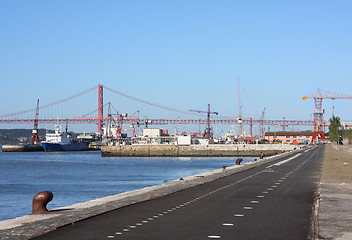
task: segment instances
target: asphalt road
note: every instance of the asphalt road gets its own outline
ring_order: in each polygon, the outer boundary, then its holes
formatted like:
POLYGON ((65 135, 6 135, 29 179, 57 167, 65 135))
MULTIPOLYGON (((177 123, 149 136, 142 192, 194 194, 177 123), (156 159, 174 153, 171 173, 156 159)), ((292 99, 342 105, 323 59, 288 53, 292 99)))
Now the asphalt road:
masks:
POLYGON ((190 239, 253 239, 257 240, 274 239, 309 239, 312 208, 320 176, 324 146, 318 146, 292 155, 283 159, 218 180, 172 194, 122 208, 66 226, 34 239, 151 239, 155 240, 190 239))

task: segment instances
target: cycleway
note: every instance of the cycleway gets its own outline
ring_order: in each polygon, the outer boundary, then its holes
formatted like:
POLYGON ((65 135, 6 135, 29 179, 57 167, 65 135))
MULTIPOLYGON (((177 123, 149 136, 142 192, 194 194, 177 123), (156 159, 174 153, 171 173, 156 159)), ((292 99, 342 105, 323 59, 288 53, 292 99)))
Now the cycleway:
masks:
POLYGON ((279 160, 220 179, 164 196, 158 196, 154 199, 121 208, 59 228, 46 234, 32 239, 154 239, 167 240, 178 239, 268 239, 311 239, 311 229, 312 209, 314 205, 315 195, 320 177, 320 170, 324 149, 324 145, 297 152, 279 160))

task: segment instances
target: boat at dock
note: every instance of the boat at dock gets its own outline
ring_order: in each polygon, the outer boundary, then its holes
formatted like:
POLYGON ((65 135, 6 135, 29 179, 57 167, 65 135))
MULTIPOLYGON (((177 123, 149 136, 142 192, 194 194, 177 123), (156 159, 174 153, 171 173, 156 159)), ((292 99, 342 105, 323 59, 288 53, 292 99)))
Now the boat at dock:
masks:
POLYGON ((41 142, 42 145, 44 149, 44 151, 81 151, 88 150, 89 148, 88 144, 79 141, 73 140, 72 136, 68 133, 67 132, 63 132, 61 126, 57 125, 55 125, 55 132, 53 133, 46 132, 46 140, 41 142))

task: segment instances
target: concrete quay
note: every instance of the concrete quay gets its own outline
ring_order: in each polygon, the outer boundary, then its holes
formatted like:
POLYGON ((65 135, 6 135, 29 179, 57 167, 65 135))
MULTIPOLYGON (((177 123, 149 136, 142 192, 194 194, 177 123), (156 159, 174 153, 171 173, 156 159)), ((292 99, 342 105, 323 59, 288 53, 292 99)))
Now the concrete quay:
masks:
POLYGON ((4 145, 0 148, 2 148, 2 152, 29 152, 44 151, 43 147, 40 145, 4 145))
POLYGON ((274 155, 275 152, 280 153, 283 151, 291 151, 300 148, 302 145, 274 144, 246 144, 220 145, 192 145, 188 146, 176 145, 168 145, 165 144, 161 145, 122 145, 101 147, 102 157, 255 157, 263 154, 266 156, 274 155))
POLYGON ((256 162, 252 162, 241 165, 230 166, 225 169, 220 169, 201 174, 194 176, 184 177, 183 180, 178 180, 162 184, 133 191, 106 197, 51 210, 51 214, 35 215, 29 215, 13 219, 6 220, 0 222, 0 239, 27 239, 44 234, 62 226, 73 224, 78 221, 85 219, 120 208, 140 202, 167 195, 179 191, 222 178, 277 160, 283 157, 291 155, 293 153, 288 151, 284 153, 262 159, 258 159, 256 162))

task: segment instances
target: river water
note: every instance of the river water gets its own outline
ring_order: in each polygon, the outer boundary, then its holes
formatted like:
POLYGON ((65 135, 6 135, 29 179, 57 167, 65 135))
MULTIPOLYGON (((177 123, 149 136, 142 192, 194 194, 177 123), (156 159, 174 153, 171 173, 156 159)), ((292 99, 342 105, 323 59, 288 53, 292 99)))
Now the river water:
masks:
MULTIPOLYGON (((227 166, 234 165, 237 158, 118 158, 102 158, 100 151, 92 151, 88 152, 48 152, 0 153, 0 221, 25 215, 31 212, 32 199, 36 193, 43 191, 52 191, 55 197, 48 205, 48 209, 66 206, 90 200, 150 186, 163 184, 164 180, 170 181, 185 177, 202 173, 227 166)), ((244 158, 242 163, 253 160, 252 158, 244 158)))

